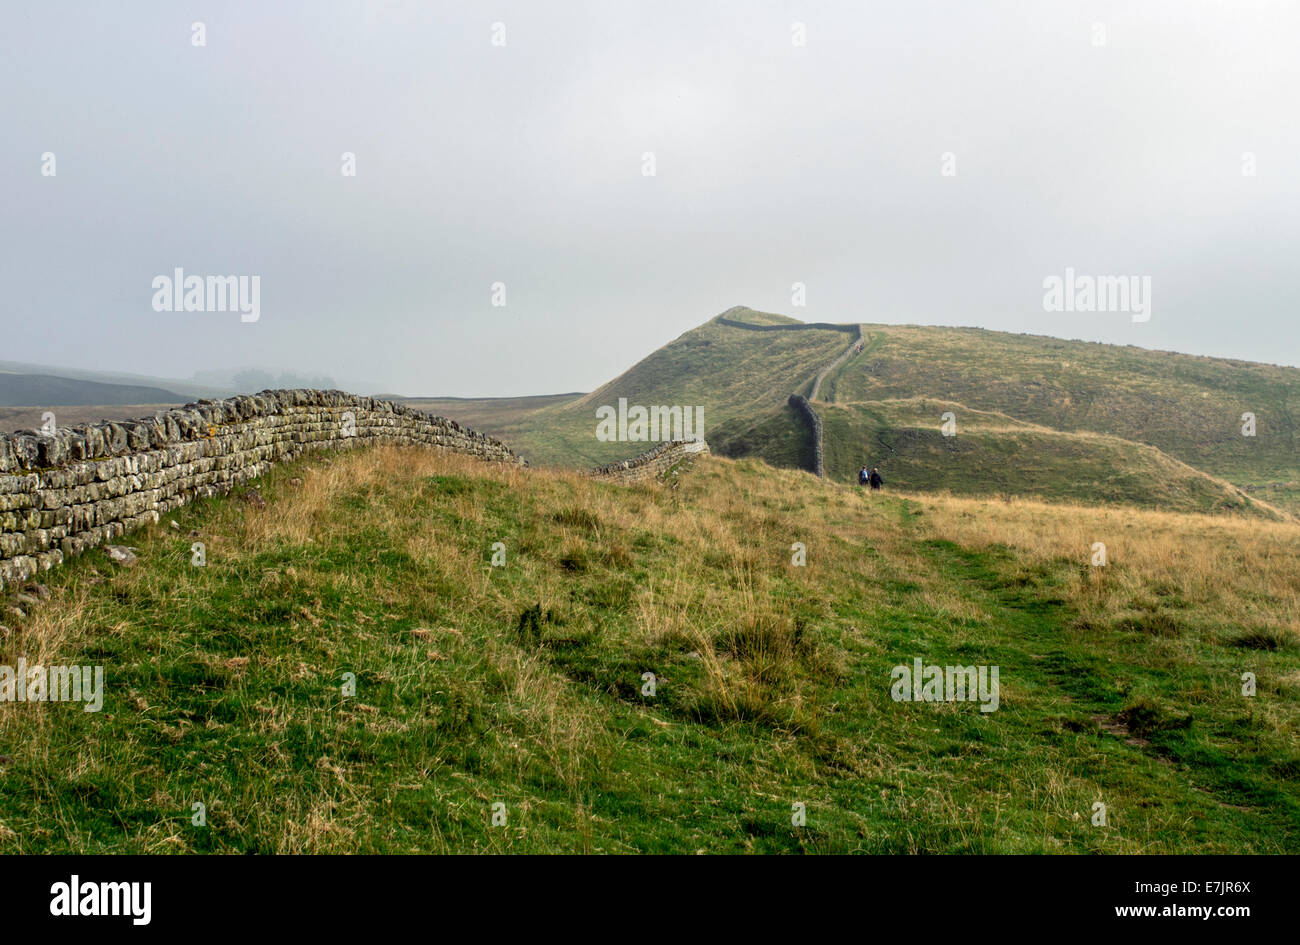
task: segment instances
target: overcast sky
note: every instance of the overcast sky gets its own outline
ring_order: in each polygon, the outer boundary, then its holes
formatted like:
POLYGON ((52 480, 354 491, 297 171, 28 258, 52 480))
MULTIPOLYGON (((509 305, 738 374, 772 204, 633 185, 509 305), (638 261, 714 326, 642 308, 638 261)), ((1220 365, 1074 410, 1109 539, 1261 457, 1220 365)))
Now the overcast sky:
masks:
POLYGON ((976 326, 1300 365, 1300 10, 1296 3, 1100 2, 620 2, 130 2, 107 4, 6 0, 0 13, 0 358, 188 378, 196 370, 255 365, 333 376, 342 383, 410 394, 509 395, 593 389, 678 335, 737 303, 812 320, 976 326), (154 312, 152 280, 179 267, 188 274, 260 276, 261 319, 245 324, 235 312, 154 312), (1150 276, 1151 314, 1045 312, 1043 280, 1069 267, 1081 274, 1150 276), (356 154, 356 177, 341 174, 343 152, 356 154), (806 284, 806 306, 792 305, 794 282, 806 284), (205 25, 207 46, 193 46, 193 22, 205 25), (494 282, 505 283, 505 307, 491 304, 494 282), (54 153, 56 176, 42 175, 44 153, 54 153), (654 153, 655 176, 643 174, 645 152, 654 153))

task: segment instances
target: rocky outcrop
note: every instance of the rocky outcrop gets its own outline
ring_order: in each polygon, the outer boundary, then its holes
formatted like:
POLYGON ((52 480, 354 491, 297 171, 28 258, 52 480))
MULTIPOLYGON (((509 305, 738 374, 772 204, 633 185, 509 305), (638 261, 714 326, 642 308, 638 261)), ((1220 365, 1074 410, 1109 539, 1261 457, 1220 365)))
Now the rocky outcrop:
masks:
POLYGON ((79 425, 48 434, 29 431, 0 435, 0 584, 22 581, 76 554, 159 520, 162 515, 196 498, 222 494, 266 472, 273 464, 290 460, 311 451, 383 444, 419 445, 511 464, 523 462, 502 442, 401 404, 336 391, 274 390, 222 400, 206 400, 158 413, 151 419, 79 425))

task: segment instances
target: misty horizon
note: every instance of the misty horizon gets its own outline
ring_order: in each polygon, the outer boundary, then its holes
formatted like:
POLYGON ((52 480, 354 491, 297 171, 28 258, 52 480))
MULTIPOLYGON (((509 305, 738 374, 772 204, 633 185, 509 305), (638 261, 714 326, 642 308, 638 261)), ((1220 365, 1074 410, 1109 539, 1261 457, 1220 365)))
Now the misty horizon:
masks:
MULTIPOLYGON (((197 370, 186 376, 173 376, 162 374, 137 374, 133 372, 113 372, 142 379, 226 388, 235 393, 251 393, 261 389, 300 388, 341 389, 372 396, 384 394, 413 399, 511 399, 521 397, 549 397, 590 393, 610 382, 652 353, 677 337, 663 339, 661 344, 637 357, 624 368, 594 386, 584 389, 544 390, 498 395, 468 394, 455 391, 400 390, 379 382, 362 383, 349 388, 327 375, 312 375, 291 367, 280 365, 238 365, 197 370), (270 375, 252 380, 248 375, 270 375)), ((90 373, 102 370, 93 365, 37 362, 24 362, 27 366, 45 368, 57 373, 59 369, 90 373)), ((1294 367, 1298 365, 1276 362, 1232 358, 1171 349, 1148 348, 1153 351, 1242 361, 1269 366, 1294 367)), ((1089 339, 1028 332, 1007 332, 1014 335, 1049 338, 1060 341, 1107 344, 1089 339)), ((947 327, 956 330, 994 330, 972 325, 937 326, 916 324, 897 324, 890 327, 947 327)), ((767 314, 788 315, 782 311, 767 314)), ((729 308, 753 308, 740 305, 729 308)))
POLYGON ((1300 294, 1292 277, 1300 133, 1289 112, 1300 88, 1300 11, 1267 5, 1097 4, 1086 9, 917 4, 891 11, 753 3, 740 18, 724 4, 576 5, 557 11, 508 1, 489 11, 400 3, 224 6, 205 13, 145 2, 120 10, 32 5, 0 37, 9 79, 0 90, 8 147, 0 156, 7 212, 0 258, 7 298, 3 359, 163 377, 254 368, 336 378, 340 386, 420 396, 517 396, 596 389, 669 341, 737 303, 810 321, 969 326, 1267 363, 1300 364, 1292 324, 1300 294), (1153 287, 1149 319, 1137 323, 1122 312, 1046 311, 1043 281, 1067 271, 1146 281, 1153 287), (259 280, 260 310, 157 310, 154 281, 178 269, 203 277, 259 280))

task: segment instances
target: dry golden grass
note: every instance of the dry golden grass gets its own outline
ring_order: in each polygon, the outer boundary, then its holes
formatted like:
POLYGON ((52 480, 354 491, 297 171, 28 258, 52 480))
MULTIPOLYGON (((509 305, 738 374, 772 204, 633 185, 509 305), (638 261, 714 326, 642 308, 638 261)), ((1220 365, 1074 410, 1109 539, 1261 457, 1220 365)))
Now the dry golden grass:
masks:
MULTIPOLYGON (((702 458, 676 484, 611 485, 570 473, 502 467, 426 450, 374 449, 307 459, 265 480, 266 505, 233 499, 178 513, 208 546, 209 569, 188 567, 189 536, 162 525, 136 538, 143 560, 133 569, 83 564, 23 626, 23 653, 50 663, 116 635, 133 641, 118 663, 131 691, 116 690, 120 730, 87 748, 61 742, 55 713, 0 705, 0 736, 21 740, 24 770, 47 766, 65 781, 58 816, 2 819, 28 845, 59 836, 90 846, 77 820, 85 784, 149 785, 157 808, 184 812, 198 784, 229 849, 332 853, 355 849, 506 849, 505 833, 477 831, 484 805, 508 795, 514 823, 545 824, 551 849, 629 848, 636 830, 660 831, 677 816, 704 817, 710 796, 742 811, 757 797, 794 795, 842 811, 837 843, 858 844, 866 821, 888 851, 1098 849, 1113 841, 1078 837, 1099 794, 1143 793, 1154 778, 1182 812, 1129 813, 1119 850, 1175 850, 1189 790, 1133 746, 1112 775, 1073 771, 1074 753, 1107 751, 1076 727, 1052 736, 1049 726, 1089 718, 1080 696, 1025 660, 1002 674, 1001 712, 987 721, 954 702, 915 711, 890 702, 880 669, 910 653, 986 652, 1011 660, 1046 649, 1031 616, 1020 624, 998 595, 1024 574, 1034 596, 1066 598, 1046 619, 1084 666, 1098 649, 1086 626, 1172 610, 1188 634, 1107 636, 1132 642, 1134 675, 1162 659, 1188 667, 1204 654, 1236 656, 1212 635, 1255 630, 1295 635, 1300 617, 1300 526, 1230 518, 927 495, 874 494, 748 461, 702 458), (613 823, 593 784, 624 792, 636 826, 613 823), (520 635, 521 610, 557 614, 541 642, 520 635), (340 670, 365 667, 364 688, 353 701, 334 698, 340 670), (661 676, 661 700, 638 698, 642 662, 661 676), (969 756, 926 752, 931 741, 980 749, 969 756), (492 568, 490 545, 505 538, 508 568, 492 568), (1093 542, 1106 542, 1110 564, 1088 566, 1093 542), (204 691, 239 704, 227 714, 203 702, 204 691), (807 566, 792 566, 792 543, 807 545, 807 566), (152 769, 167 750, 180 771, 152 769), (138 601, 152 622, 132 628, 138 601)), ((1293 742, 1300 674, 1281 672, 1277 697, 1250 705, 1250 731, 1282 765, 1293 742)), ((140 826, 129 848, 154 852, 194 849, 196 834, 166 818, 140 826)), ((1227 684, 1191 672, 1160 691, 1172 718, 1227 684)), ((730 813, 712 824, 714 844, 737 824, 730 813)), ((1218 717, 1239 710, 1219 694, 1218 717)), ((688 841, 667 831, 669 849, 688 841)))
POLYGON ((915 495, 911 497, 925 510, 936 535, 974 548, 997 544, 1009 546, 1033 563, 1066 559, 1079 562, 1079 572, 1069 586, 1070 599, 1087 617, 1110 618, 1128 609, 1176 598, 1197 608, 1207 608, 1243 629, 1276 629, 1300 640, 1300 524, 1241 519, 1228 516, 1175 514, 1144 510, 1052 504, 1017 499, 1001 501, 915 495), (1104 542, 1108 561, 1106 568, 1091 567, 1092 546, 1104 542))

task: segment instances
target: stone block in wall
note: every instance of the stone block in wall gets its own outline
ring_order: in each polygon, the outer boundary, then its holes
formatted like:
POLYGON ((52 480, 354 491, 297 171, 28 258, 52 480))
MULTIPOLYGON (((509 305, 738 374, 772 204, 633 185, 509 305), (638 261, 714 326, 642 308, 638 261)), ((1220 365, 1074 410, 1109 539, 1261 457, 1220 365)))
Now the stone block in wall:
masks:
POLYGON ((12 435, 11 442, 17 461, 17 465, 29 469, 33 469, 39 467, 39 448, 38 437, 32 431, 18 431, 12 435))

